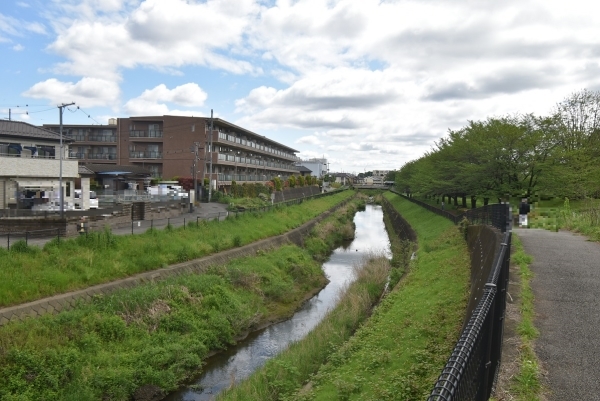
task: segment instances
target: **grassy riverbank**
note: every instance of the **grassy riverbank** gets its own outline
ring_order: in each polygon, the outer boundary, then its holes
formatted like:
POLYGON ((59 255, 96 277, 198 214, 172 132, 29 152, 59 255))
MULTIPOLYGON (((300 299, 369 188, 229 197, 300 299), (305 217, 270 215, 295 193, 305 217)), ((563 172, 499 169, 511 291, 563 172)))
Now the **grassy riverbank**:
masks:
MULTIPOLYGON (((321 246, 313 249, 309 240, 306 250, 290 245, 252 257, 241 258, 211 269, 204 274, 188 274, 114 293, 60 314, 0 326, 0 399, 9 401, 42 400, 129 400, 137 392, 153 392, 173 389, 196 372, 212 350, 222 349, 233 343, 237 337, 255 328, 290 315, 311 294, 322 287, 326 281, 318 261, 312 255, 321 251, 321 246)), ((352 231, 351 218, 360 202, 356 200, 339 209, 315 229, 315 235, 322 235, 324 226, 332 226, 331 235, 352 231)))
POLYGON ((70 239, 50 242, 43 249, 25 246, 24 242, 15 244, 8 250, 0 248, 0 307, 17 304, 102 283, 193 259, 283 233, 299 226, 353 195, 354 191, 344 191, 327 197, 306 201, 299 205, 277 208, 270 212, 244 214, 222 221, 202 222, 198 225, 190 225, 185 228, 168 228, 164 230, 151 230, 141 235, 117 236, 108 231, 70 239))
POLYGON ((294 345, 286 352, 268 363, 266 368, 257 373, 248 381, 219 398, 223 400, 282 400, 286 401, 331 400, 407 400, 426 399, 449 356, 459 335, 468 296, 470 269, 468 250, 459 230, 450 222, 391 193, 384 194, 417 232, 419 243, 416 260, 411 261, 411 268, 407 275, 375 310, 373 315, 346 341, 335 336, 333 341, 328 341, 331 335, 347 328, 354 314, 344 309, 340 313, 347 316, 347 320, 341 319, 330 328, 331 333, 323 335, 319 326, 314 333, 320 341, 306 340, 294 345))
POLYGON ((470 270, 468 250, 464 241, 457 229, 452 223, 391 193, 386 192, 385 196, 417 232, 419 249, 407 275, 376 309, 374 314, 347 343, 338 349, 312 379, 309 386, 295 395, 294 400, 405 400, 426 399, 449 356, 458 337, 467 301, 470 270))
POLYGON ((286 400, 316 372, 322 364, 326 362, 329 355, 347 341, 359 325, 366 320, 373 305, 380 297, 386 283, 390 268, 390 262, 384 257, 374 257, 362 266, 358 266, 355 271, 357 276, 356 281, 352 283, 343 295, 335 309, 324 318, 315 329, 310 332, 304 339, 295 343, 276 357, 270 360, 258 371, 238 386, 229 391, 219 395, 218 400, 229 401, 258 400, 262 401, 275 400, 286 400))

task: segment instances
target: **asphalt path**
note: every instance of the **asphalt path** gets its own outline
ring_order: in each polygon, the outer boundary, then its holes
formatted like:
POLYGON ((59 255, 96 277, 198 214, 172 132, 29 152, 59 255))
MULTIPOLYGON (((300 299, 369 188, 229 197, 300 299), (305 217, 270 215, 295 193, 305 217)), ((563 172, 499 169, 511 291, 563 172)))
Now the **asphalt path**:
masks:
MULTIPOLYGON (((123 235, 140 234, 152 227, 158 229, 163 229, 169 224, 174 227, 180 227, 186 224, 195 223, 200 220, 211 220, 216 219, 223 220, 228 216, 227 205, 219 203, 214 203, 203 203, 199 206, 195 208, 194 212, 181 214, 180 216, 167 219, 163 219, 139 221, 132 222, 132 224, 125 224, 119 227, 112 228, 111 232, 116 235, 123 235)), ((27 244, 42 247, 55 237, 33 238, 28 239, 27 244)), ((0 236, 0 247, 6 248, 8 244, 6 236, 0 236)), ((12 237, 11 243, 24 238, 16 238, 12 237)))
POLYGON ((553 232, 540 229, 513 229, 522 241, 525 252, 533 257, 531 269, 534 274, 531 284, 534 295, 535 325, 541 334, 535 343, 535 350, 545 374, 545 384, 549 391, 547 399, 551 401, 600 400, 600 244, 588 241, 586 237, 565 231, 553 232))

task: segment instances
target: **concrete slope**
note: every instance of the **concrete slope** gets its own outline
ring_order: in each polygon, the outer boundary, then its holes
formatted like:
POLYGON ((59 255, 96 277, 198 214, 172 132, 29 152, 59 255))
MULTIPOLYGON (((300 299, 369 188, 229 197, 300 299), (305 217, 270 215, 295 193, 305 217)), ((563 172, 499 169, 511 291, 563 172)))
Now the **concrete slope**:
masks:
POLYGON ((585 237, 565 231, 555 232, 538 229, 515 229, 514 231, 522 241, 525 251, 534 258, 531 268, 535 276, 531 283, 534 294, 535 326, 540 330, 540 338, 536 341, 535 350, 546 373, 546 384, 550 391, 548 401, 600 400, 600 244, 588 241, 585 237))

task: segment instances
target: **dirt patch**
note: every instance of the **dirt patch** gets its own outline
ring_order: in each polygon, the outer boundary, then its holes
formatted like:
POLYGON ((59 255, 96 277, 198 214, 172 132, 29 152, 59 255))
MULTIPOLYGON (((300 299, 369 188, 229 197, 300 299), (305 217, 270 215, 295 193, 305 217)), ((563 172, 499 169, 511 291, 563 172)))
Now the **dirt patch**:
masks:
POLYGON ((520 367, 520 351, 522 343, 517 331, 517 328, 521 320, 520 306, 521 300, 521 277, 519 271, 519 267, 515 265, 510 266, 508 291, 506 299, 506 305, 501 365, 495 390, 493 396, 496 401, 507 401, 516 400, 517 396, 511 393, 510 388, 513 377, 519 373, 520 367))
POLYGON ((165 396, 165 392, 159 387, 154 385, 145 385, 140 387, 134 392, 133 397, 133 401, 160 401, 165 396))

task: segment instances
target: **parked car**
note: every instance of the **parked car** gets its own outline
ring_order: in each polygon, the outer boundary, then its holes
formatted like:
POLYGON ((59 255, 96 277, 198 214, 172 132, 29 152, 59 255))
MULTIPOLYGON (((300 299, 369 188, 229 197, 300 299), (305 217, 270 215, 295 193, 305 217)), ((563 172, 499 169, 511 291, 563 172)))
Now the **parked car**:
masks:
MULTIPOLYGON (((99 205, 98 199, 97 195, 95 191, 89 191, 89 209, 98 209, 99 205)), ((84 208, 83 207, 82 202, 82 190, 77 188, 74 192, 74 196, 75 200, 74 199, 75 208, 80 209, 84 208)))

